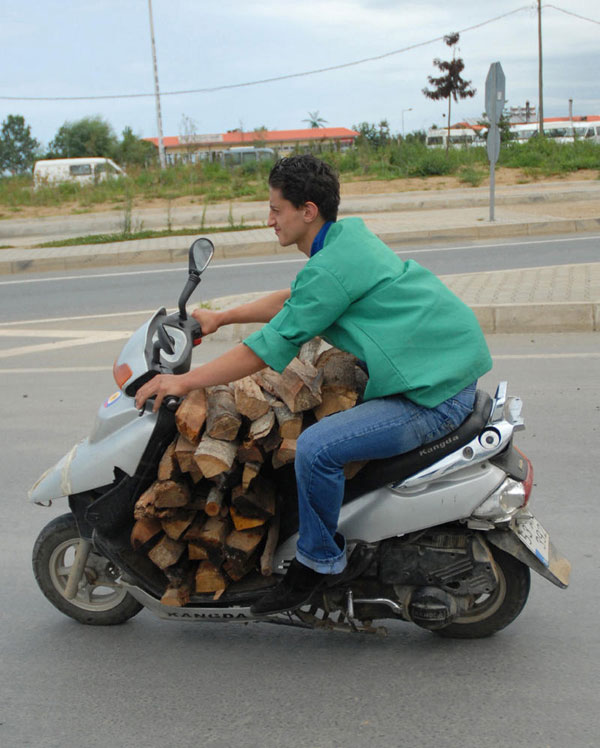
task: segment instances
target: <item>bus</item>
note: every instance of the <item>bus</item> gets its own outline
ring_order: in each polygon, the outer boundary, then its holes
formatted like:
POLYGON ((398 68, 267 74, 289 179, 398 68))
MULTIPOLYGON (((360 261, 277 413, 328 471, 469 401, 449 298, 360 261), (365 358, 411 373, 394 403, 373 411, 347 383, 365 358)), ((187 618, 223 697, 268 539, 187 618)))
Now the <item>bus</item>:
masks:
MULTIPOLYGON (((477 146, 485 145, 485 140, 482 138, 480 133, 483 128, 479 129, 463 127, 450 128, 450 146, 454 148, 477 146)), ((448 128, 430 128, 427 133, 426 140, 426 146, 431 148, 438 147, 445 147, 448 139, 448 128)))
POLYGON ((228 166, 235 166, 249 163, 262 161, 275 160, 276 156, 274 149, 266 147, 244 147, 233 147, 227 150, 221 151, 220 156, 221 162, 228 166))
MULTIPOLYGON (((561 120, 544 121, 544 135, 561 143, 572 143, 575 139, 589 140, 596 143, 600 143, 600 120, 596 121, 579 120, 575 121, 565 119, 561 120)), ((511 124, 509 128, 513 139, 518 142, 524 142, 539 133, 539 123, 535 122, 511 124)))

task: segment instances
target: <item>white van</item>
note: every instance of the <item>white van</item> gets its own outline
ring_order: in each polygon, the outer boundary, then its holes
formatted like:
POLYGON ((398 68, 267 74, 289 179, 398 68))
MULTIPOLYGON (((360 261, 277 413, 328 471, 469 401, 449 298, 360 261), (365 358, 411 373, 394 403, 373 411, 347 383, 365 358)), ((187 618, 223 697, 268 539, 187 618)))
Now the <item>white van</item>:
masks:
POLYGON ((34 189, 44 185, 50 185, 64 182, 93 183, 106 179, 126 175, 123 169, 110 159, 102 157, 89 157, 85 158, 71 158, 40 160, 35 163, 33 171, 34 189))

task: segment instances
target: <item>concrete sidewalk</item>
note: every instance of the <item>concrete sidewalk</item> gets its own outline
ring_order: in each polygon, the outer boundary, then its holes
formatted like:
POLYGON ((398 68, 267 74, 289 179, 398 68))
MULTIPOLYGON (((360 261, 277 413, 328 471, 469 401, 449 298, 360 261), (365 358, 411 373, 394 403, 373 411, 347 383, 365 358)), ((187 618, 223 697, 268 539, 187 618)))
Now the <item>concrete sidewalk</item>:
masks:
MULTIPOLYGON (((446 285, 473 309, 485 333, 562 332, 585 332, 600 331, 600 262, 596 263, 553 266, 523 269, 447 275, 440 276, 446 285)), ((246 324, 223 327, 210 337, 215 340, 236 342, 260 328, 261 324, 246 324)), ((262 293, 236 295, 210 300, 211 307, 217 309, 229 308, 258 298, 262 293)))
MULTIPOLYGON (((485 188, 380 195, 348 196, 343 198, 340 215, 361 215, 371 229, 385 241, 393 244, 439 241, 472 240, 582 232, 600 233, 600 180, 523 185, 501 188, 496 191, 495 221, 489 222, 489 191, 485 188)), ((600 252, 597 263, 444 276, 443 280, 467 303, 473 307, 486 332, 600 331, 600 252)), ((186 263, 188 249, 193 237, 183 236, 95 245, 49 248, 17 248, 0 250, 0 273, 41 272, 91 267, 168 262, 186 263)), ((246 231, 209 234, 217 258, 235 258, 289 252, 280 247, 271 229, 261 228, 246 231)), ((248 213, 260 209, 264 218, 265 205, 240 203, 248 213)), ((226 334, 237 340, 245 332, 232 328, 226 334)), ((213 302, 217 305, 239 303, 237 297, 213 302)), ((214 205, 214 219, 226 207, 214 205)))

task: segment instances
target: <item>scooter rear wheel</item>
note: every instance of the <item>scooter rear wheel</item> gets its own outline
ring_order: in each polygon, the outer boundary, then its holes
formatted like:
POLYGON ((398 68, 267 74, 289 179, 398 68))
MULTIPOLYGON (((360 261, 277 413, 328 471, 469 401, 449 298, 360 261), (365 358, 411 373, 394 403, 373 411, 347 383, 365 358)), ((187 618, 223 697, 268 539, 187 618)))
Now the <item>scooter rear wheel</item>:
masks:
POLYGON ((471 610, 446 627, 432 632, 440 636, 451 638, 485 638, 508 626, 521 612, 528 598, 530 586, 530 570, 527 566, 512 556, 493 546, 492 551, 498 572, 499 580, 496 590, 492 594, 483 596, 475 602, 471 610))
POLYGON ((137 614, 143 607, 133 597, 117 584, 113 576, 111 562, 92 549, 85 564, 85 568, 74 597, 68 600, 65 594, 69 575, 78 545, 81 541, 74 517, 69 513, 55 518, 40 532, 33 549, 33 568, 36 580, 45 597, 61 612, 83 624, 94 625, 120 625, 137 614))

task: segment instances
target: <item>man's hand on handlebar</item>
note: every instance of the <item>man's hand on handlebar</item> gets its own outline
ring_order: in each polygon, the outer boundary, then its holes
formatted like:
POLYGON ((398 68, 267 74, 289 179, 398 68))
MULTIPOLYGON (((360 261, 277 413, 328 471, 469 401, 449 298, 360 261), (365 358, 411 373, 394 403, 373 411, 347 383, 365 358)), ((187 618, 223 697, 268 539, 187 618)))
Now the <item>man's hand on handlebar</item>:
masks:
POLYGON ((220 327, 220 323, 219 319, 220 315, 218 311, 203 308, 199 308, 192 311, 192 316, 199 324, 202 330, 202 336, 213 333, 220 327))
POLYGON ((166 396, 180 397, 188 394, 189 389, 184 382, 184 375, 172 375, 162 374, 154 377, 143 385, 136 394, 135 399, 136 407, 141 410, 149 398, 156 396, 153 408, 153 412, 157 412, 166 396))

